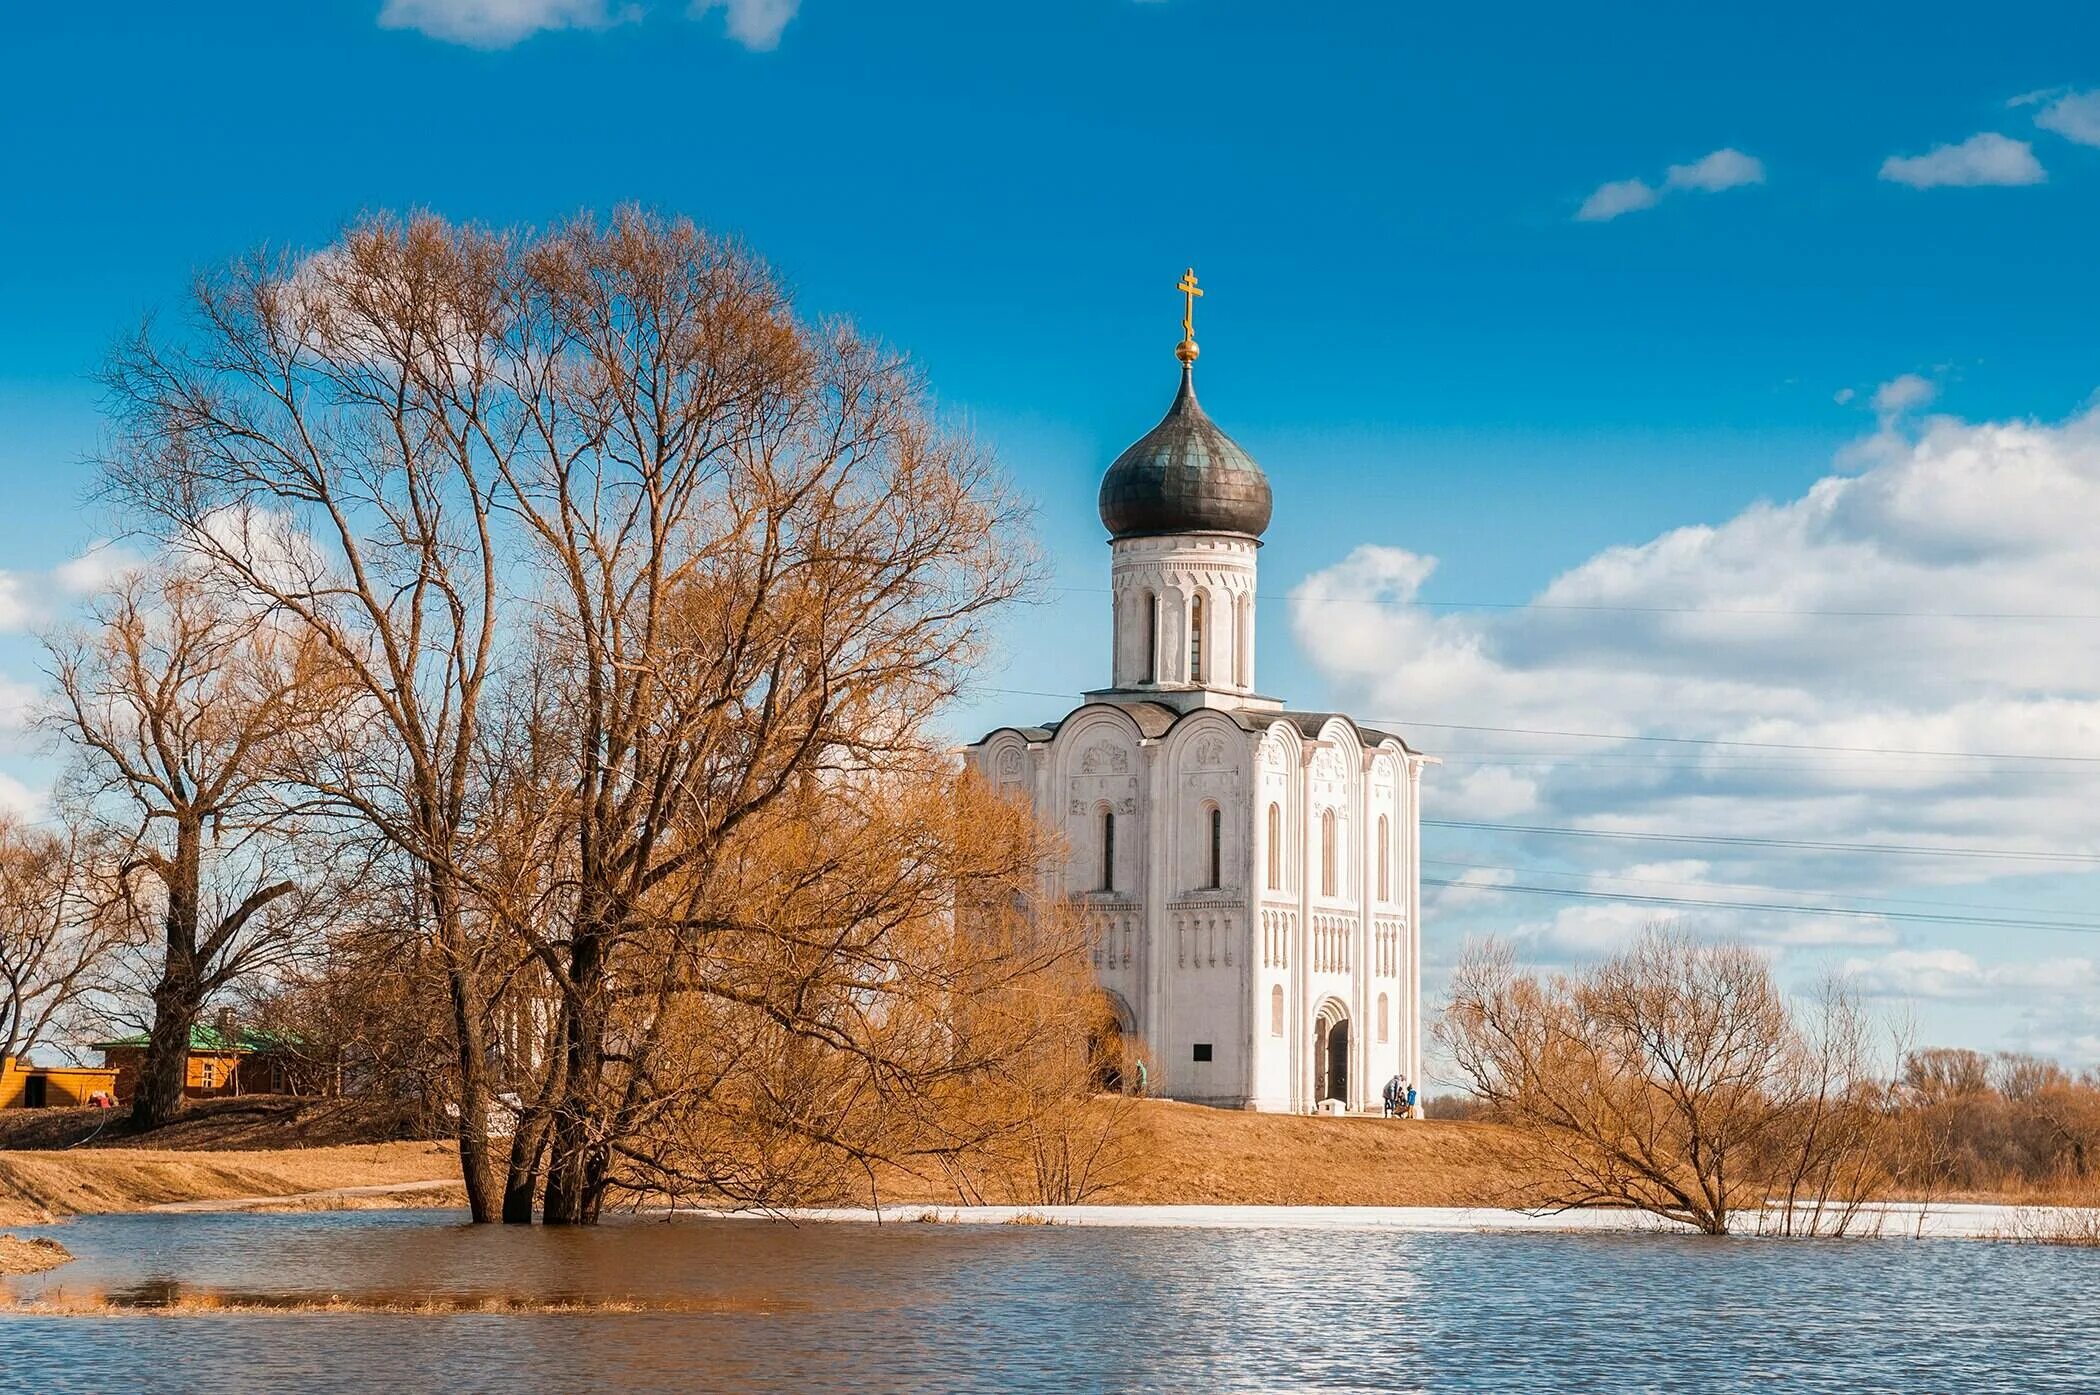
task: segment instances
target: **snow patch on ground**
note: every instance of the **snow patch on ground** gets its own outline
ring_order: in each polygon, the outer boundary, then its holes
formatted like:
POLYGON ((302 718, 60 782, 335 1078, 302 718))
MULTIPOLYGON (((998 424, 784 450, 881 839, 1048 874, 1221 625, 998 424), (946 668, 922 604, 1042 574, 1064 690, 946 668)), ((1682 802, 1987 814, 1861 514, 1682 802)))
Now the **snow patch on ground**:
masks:
MULTIPOLYGON (((1040 1224, 1142 1228, 1377 1230, 1408 1232, 1691 1232, 1689 1227, 1635 1211, 1589 1208, 1548 1214, 1495 1208, 1294 1206, 943 1206, 909 1205, 877 1210, 861 1208, 795 1209, 777 1215, 792 1222, 912 1223, 931 1222, 971 1225, 1040 1224)), ((1849 1233, 1890 1238, 2003 1239, 2020 1233, 2063 1208, 1970 1204, 1886 1203, 1864 1208, 1849 1233)), ((1755 1218, 1745 1215, 1738 1229, 1744 1235, 1757 1233, 1755 1218)), ((701 1212, 709 1216, 766 1218, 749 1213, 701 1212)))

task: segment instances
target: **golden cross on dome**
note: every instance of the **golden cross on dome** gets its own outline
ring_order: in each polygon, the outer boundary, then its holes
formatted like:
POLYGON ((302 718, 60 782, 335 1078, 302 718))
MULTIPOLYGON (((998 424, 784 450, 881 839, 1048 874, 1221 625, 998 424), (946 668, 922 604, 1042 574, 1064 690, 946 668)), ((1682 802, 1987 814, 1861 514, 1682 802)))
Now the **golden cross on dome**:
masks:
POLYGON ((1190 363, 1197 355, 1197 347, 1193 334, 1193 308, 1195 299, 1206 293, 1199 288, 1196 275, 1192 267, 1187 269, 1177 288, 1185 295, 1184 332, 1183 341, 1177 349, 1177 356, 1190 363))

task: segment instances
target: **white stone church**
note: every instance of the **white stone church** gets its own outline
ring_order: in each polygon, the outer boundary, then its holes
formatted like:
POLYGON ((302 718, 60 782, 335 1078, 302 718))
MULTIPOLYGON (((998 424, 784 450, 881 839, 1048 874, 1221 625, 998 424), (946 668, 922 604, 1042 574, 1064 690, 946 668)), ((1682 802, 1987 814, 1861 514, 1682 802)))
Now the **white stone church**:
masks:
POLYGON ((1420 1083, 1419 792, 1424 755, 1341 714, 1295 711, 1256 690, 1256 558, 1273 503, 1263 470, 1197 404, 1192 381, 1197 349, 1185 318, 1180 389, 1163 420, 1113 461, 1100 486, 1099 512, 1110 536, 1113 619, 1111 682, 1060 720, 1041 727, 999 728, 968 750, 988 779, 1062 825, 1071 848, 1057 892, 1081 899, 1091 913, 1093 966, 1126 1032, 1141 1041, 1151 1093, 1224 1107, 1301 1112, 1323 1107, 1376 1111, 1389 1078, 1420 1083))

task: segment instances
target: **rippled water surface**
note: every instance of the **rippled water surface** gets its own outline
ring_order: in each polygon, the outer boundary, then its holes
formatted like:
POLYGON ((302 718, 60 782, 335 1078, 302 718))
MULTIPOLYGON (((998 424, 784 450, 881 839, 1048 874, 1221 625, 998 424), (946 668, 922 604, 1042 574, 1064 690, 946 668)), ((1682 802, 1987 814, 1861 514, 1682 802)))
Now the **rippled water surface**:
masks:
POLYGON ((300 1313, 0 1317, 0 1389, 31 1391, 212 1390, 1298 1391, 2100 1391, 2100 1256, 2088 1251, 1955 1241, 1717 1241, 1685 1237, 918 1225, 806 1225, 745 1221, 612 1224, 590 1232, 472 1229, 443 1211, 91 1217, 54 1231, 82 1260, 38 1279, 13 1281, 16 1295, 62 1302, 92 1292, 147 1305, 180 1294, 448 1303, 622 1301, 654 1311, 424 1314, 300 1313))

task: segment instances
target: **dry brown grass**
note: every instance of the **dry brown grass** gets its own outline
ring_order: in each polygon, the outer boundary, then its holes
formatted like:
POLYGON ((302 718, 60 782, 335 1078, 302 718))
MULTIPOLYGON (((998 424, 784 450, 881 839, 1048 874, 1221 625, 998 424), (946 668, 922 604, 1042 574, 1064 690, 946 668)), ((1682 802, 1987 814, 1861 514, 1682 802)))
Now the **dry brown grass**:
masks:
POLYGON ((0 1276, 39 1273, 70 1261, 74 1257, 58 1242, 39 1237, 25 1240, 11 1235, 0 1235, 0 1276))
POLYGON ((58 1149, 71 1147, 205 1151, 306 1148, 413 1140, 422 1134, 412 1110, 399 1102, 362 1099, 317 1099, 269 1095, 191 1101, 174 1121, 145 1135, 131 1133, 126 1114, 104 1110, 60 1108, 0 1111, 0 1151, 58 1149))
MULTIPOLYGON (((1537 1200, 1519 1188, 1518 1137, 1501 1125, 1470 1121, 1419 1121, 1256 1114, 1148 1099, 1129 1109, 1131 1165, 1121 1180, 1092 1200, 1107 1204, 1447 1206, 1524 1205, 1537 1200)), ((408 1142, 349 1146, 208 1151, 106 1147, 59 1152, 0 1152, 0 1223, 29 1224, 76 1214, 138 1210, 177 1203, 287 1197, 260 1210, 460 1203, 456 1189, 353 1196, 315 1194, 453 1178, 458 1160, 449 1144, 408 1142)), ((881 1203, 957 1205, 956 1191, 937 1180, 890 1174, 881 1177, 881 1203)))
POLYGON ((78 1214, 144 1210, 164 1204, 258 1197, 289 1197, 336 1188, 388 1186, 454 1177, 458 1166, 455 1152, 445 1144, 419 1142, 301 1149, 218 1152, 102 1148, 57 1152, 0 1152, 0 1224, 35 1224, 78 1214))
POLYGON ((302 1314, 374 1314, 394 1316, 451 1316, 465 1314, 537 1315, 632 1313, 720 1314, 773 1313, 804 1310, 807 1305, 796 1301, 728 1297, 574 1298, 493 1292, 430 1292, 360 1295, 326 1295, 248 1291, 189 1290, 174 1286, 150 1286, 118 1293, 54 1291, 6 1306, 5 1311, 40 1316, 90 1316, 142 1312, 174 1316, 302 1314))
POLYGON ((1501 1125, 1473 1122, 1281 1115, 1223 1111, 1165 1101, 1147 1101, 1140 1116, 1141 1146, 1149 1164, 1138 1179, 1117 1188, 1103 1200, 1124 1204, 1441 1206, 1512 1205, 1532 1199, 1512 1190, 1517 1136, 1501 1125))
MULTIPOLYGON (((1087 1200, 1102 1204, 1326 1205, 1427 1206, 1521 1205, 1535 1199, 1515 1184, 1517 1135, 1502 1126, 1482 1122, 1389 1120, 1372 1117, 1320 1117, 1227 1111, 1163 1100, 1137 1101, 1130 1115, 1132 1161, 1123 1178, 1087 1200)), ((882 1204, 958 1204, 957 1194, 934 1181, 884 1174, 880 1179, 882 1204)), ((1032 1199, 985 1196, 985 1201, 1033 1204, 1032 1199)))

